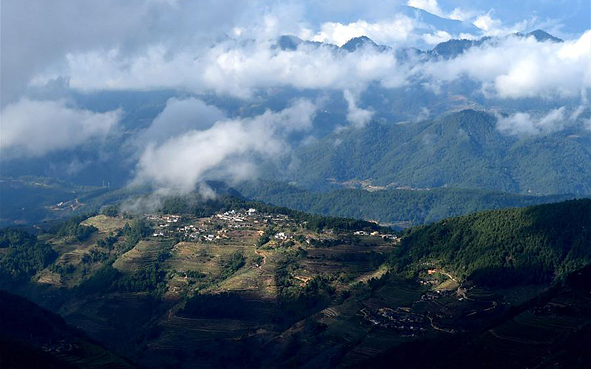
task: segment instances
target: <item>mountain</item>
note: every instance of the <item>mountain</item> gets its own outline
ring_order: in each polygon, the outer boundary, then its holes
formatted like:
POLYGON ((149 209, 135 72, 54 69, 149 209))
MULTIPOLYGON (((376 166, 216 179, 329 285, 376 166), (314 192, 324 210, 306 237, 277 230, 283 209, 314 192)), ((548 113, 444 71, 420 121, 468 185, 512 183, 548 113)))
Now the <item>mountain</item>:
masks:
POLYGON ((233 187, 244 197, 294 209, 322 215, 374 220, 384 224, 401 225, 415 225, 484 210, 512 207, 521 207, 565 200, 572 196, 530 196, 504 193, 487 190, 472 190, 448 188, 422 189, 400 189, 372 186, 365 183, 351 183, 347 185, 361 187, 334 190, 326 192, 318 192, 310 191, 280 182, 260 181, 242 183, 233 187))
MULTIPOLYGON (((397 235, 390 230, 365 221, 322 217, 227 196, 206 200, 198 196, 165 199, 158 210, 149 214, 123 212, 110 208, 98 216, 73 218, 33 236, 21 230, 4 229, 0 235, 0 268, 3 287, 61 315, 63 320, 21 298, 1 296, 2 334, 18 344, 18 352, 33 357, 54 338, 67 348, 72 336, 67 325, 77 327, 97 342, 141 367, 307 367, 387 367, 394 361, 403 367, 436 368, 453 359, 452 353, 469 352, 456 361, 466 368, 485 362, 487 367, 516 368, 550 363, 566 367, 574 361, 570 353, 581 354, 589 337, 591 303, 586 269, 591 263, 591 200, 579 200, 525 208, 487 211, 414 228, 397 235), (28 254, 36 255, 35 262, 25 263, 28 254), (497 354, 514 346, 519 349, 497 354)), ((74 361, 68 350, 57 358, 78 365, 103 360, 116 368, 114 357, 96 348, 86 351, 91 357, 74 361)))
POLYGON ((306 45, 316 47, 322 46, 332 48, 337 51, 338 47, 335 45, 315 41, 303 40, 296 36, 290 35, 281 35, 277 40, 277 46, 283 50, 295 50, 301 45, 306 45))
POLYGON ((531 37, 532 36, 539 42, 544 42, 549 41, 557 43, 561 43, 565 41, 552 35, 542 30, 538 29, 531 32, 524 34, 518 33, 519 36, 527 37, 531 37))
POLYGON ((446 220, 411 230, 403 240, 396 261, 401 268, 411 271, 422 269, 422 265, 432 265, 449 271, 462 280, 468 280, 480 285, 485 284, 499 286, 519 284, 552 282, 591 263, 591 198, 518 209, 508 209, 489 211, 446 220))
POLYGON ((445 59, 452 59, 462 54, 466 51, 473 47, 477 47, 492 39, 489 37, 485 37, 478 40, 457 39, 453 39, 437 44, 433 49, 428 52, 431 56, 438 57, 442 57, 445 59))
MULTIPOLYGON (((425 55, 436 58, 441 57, 445 59, 452 59, 462 54, 473 47, 479 47, 486 43, 498 41, 500 39, 486 36, 479 39, 451 39, 447 41, 439 43, 431 49, 425 51, 414 48, 400 48, 396 50, 397 59, 402 62, 407 61, 409 53, 416 56, 425 55)), ((366 36, 360 36, 350 39, 339 48, 350 52, 354 52, 362 48, 368 47, 380 52, 387 52, 393 49, 388 46, 376 44, 373 40, 366 36)), ((282 50, 296 50, 301 44, 316 46, 314 47, 325 46, 332 47, 336 51, 338 48, 334 45, 320 42, 306 41, 291 35, 283 35, 278 38, 277 43, 282 50)), ((549 41, 559 43, 564 41, 540 29, 528 33, 516 33, 515 35, 521 37, 533 37, 539 42, 545 42, 549 41)))
POLYGON ((67 181, 45 177, 31 176, 22 176, 17 178, 0 176, 0 198, 2 202, 2 209, 0 221, 0 227, 15 226, 31 226, 38 223, 55 221, 79 214, 96 212, 106 205, 118 202, 129 197, 146 192, 148 188, 110 188, 106 186, 79 186, 67 181))
POLYGON ((302 147, 295 155, 297 165, 286 178, 300 186, 310 188, 325 188, 350 181, 370 181, 373 186, 407 186, 418 188, 452 187, 490 189, 506 192, 536 194, 578 194, 585 195, 591 193, 591 137, 590 131, 575 127, 551 134, 514 136, 501 132, 497 129, 497 117, 491 113, 467 109, 432 120, 399 124, 373 122, 361 130, 349 129, 330 135, 314 144, 302 147))
POLYGON ((591 314, 591 266, 569 274, 564 284, 558 285, 516 307, 508 314, 479 333, 449 335, 445 338, 400 345, 363 362, 359 367, 384 368, 391 368, 394 361, 400 367, 412 369, 436 368, 440 369, 447 368, 468 369, 476 367, 486 369, 501 368, 524 368, 528 367, 543 368, 580 369, 586 368, 591 360, 588 348, 591 343, 591 322, 587 319, 591 314))
POLYGON ((465 34, 478 35, 482 33, 480 29, 469 22, 465 22, 442 17, 436 15, 428 12, 427 11, 410 6, 401 6, 399 9, 400 13, 405 15, 415 20, 418 27, 423 28, 427 32, 432 31, 433 29, 446 32, 453 35, 459 35, 463 33, 465 34))
POLYGON ((369 38, 365 36, 356 37, 351 39, 341 46, 341 49, 351 52, 354 52, 361 48, 372 48, 380 52, 386 51, 390 49, 389 47, 381 45, 377 45, 374 41, 369 38))

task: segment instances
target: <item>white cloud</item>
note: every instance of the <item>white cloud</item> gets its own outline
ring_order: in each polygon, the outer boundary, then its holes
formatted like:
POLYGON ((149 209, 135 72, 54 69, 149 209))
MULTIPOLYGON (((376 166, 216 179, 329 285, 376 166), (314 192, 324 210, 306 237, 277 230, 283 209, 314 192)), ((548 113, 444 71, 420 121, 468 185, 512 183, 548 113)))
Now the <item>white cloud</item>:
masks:
MULTIPOLYGON (((162 46, 151 47, 145 53, 131 57, 122 57, 116 48, 106 53, 94 52, 68 55, 68 68, 63 73, 69 75, 70 87, 84 91, 107 90, 133 90, 176 89, 199 93, 211 92, 249 99, 254 91, 271 87, 293 87, 299 89, 358 89, 375 80, 380 80, 389 86, 396 86, 404 83, 403 68, 398 68, 394 52, 383 53, 376 50, 366 49, 361 52, 350 53, 336 52, 330 47, 316 47, 303 45, 296 50, 283 50, 273 47, 275 42, 265 41, 244 43, 227 41, 206 50, 188 50, 172 53, 162 46)), ((55 74, 50 74, 36 78, 36 84, 47 83, 55 74)))
POLYGON ((351 123, 357 128, 361 128, 371 121, 374 113, 373 111, 363 109, 358 107, 356 102, 357 98, 352 92, 348 90, 344 90, 343 95, 347 103, 348 109, 347 116, 347 120, 351 123))
POLYGON ((172 98, 167 101, 165 109, 154 119, 150 127, 139 136, 138 140, 143 144, 148 141, 153 142, 161 142, 171 137, 179 135, 191 130, 201 130, 210 128, 216 122, 226 118, 224 113, 214 106, 205 104, 203 101, 193 98, 182 99, 172 98))
MULTIPOLYGON (((415 22, 413 19, 403 15, 398 15, 393 18, 373 23, 362 20, 345 24, 337 22, 329 22, 325 23, 320 26, 320 31, 310 39, 315 41, 332 43, 341 46, 354 37, 367 36, 379 44, 393 45, 407 41, 413 37, 413 32, 415 29, 415 22)), ((300 36, 307 38, 307 32, 300 36)))
POLYGON ((422 39, 424 40, 426 44, 431 45, 436 45, 440 43, 445 42, 451 39, 452 39, 452 35, 445 31, 438 31, 433 34, 431 34, 427 33, 422 35, 422 39))
POLYGON ((310 129, 316 106, 307 100, 299 100, 281 112, 267 111, 263 114, 252 118, 217 121, 211 128, 203 130, 193 130, 169 139, 161 144, 150 144, 141 155, 137 168, 137 174, 134 183, 147 183, 167 192, 186 193, 195 190, 197 185, 207 179, 220 178, 231 181, 242 180, 254 176, 256 167, 254 162, 257 157, 272 159, 290 152, 284 136, 294 131, 304 131, 310 129))
POLYGON ((562 130, 567 126, 574 123, 583 110, 581 107, 575 109, 569 114, 566 113, 566 108, 562 107, 550 111, 544 115, 535 117, 529 113, 523 112, 519 112, 506 117, 497 116, 497 129, 506 134, 519 136, 528 135, 548 134, 562 130))
POLYGON ((533 38, 509 37, 494 44, 473 48, 454 59, 427 63, 417 66, 414 73, 434 82, 449 82, 466 76, 482 83, 485 92, 499 98, 512 98, 541 97, 550 98, 554 97, 575 98, 591 87, 591 31, 588 31, 577 40, 560 43, 538 42, 533 38))
POLYGON ((437 0, 408 0, 407 5, 420 9, 424 10, 430 13, 442 17, 446 17, 443 11, 438 4, 437 0))
POLYGON ((68 107, 65 101, 38 101, 26 99, 22 99, 3 108, 1 115, 2 127, 0 140, 2 152, 9 157, 28 156, 40 156, 50 152, 76 147, 93 138, 104 138, 118 123, 123 113, 119 110, 102 113, 68 107))
MULTIPOLYGON (((467 77, 480 82, 486 94, 502 98, 545 97, 575 97, 590 87, 591 31, 587 31, 580 39, 559 44, 538 42, 533 38, 507 37, 481 47, 474 47, 458 58, 425 63, 412 59, 403 63, 397 61, 394 49, 383 53, 368 47, 352 53, 342 52, 326 46, 317 47, 303 44, 295 50, 280 50, 271 38, 225 40, 206 47, 200 44, 187 44, 183 49, 171 49, 164 43, 154 44, 131 55, 120 48, 68 53, 65 69, 40 74, 35 80, 35 84, 43 84, 61 75, 69 78, 71 88, 83 91, 110 90, 140 90, 173 89, 198 93, 212 93, 249 99, 258 91, 269 88, 288 87, 299 89, 324 89, 361 91, 370 83, 377 82, 388 89, 407 85, 410 80, 439 89, 443 83, 467 77)), ((419 35, 414 20, 402 15, 397 18, 370 23, 362 20, 348 24, 322 23, 320 32, 310 37, 340 44, 354 36, 367 35, 379 43, 388 43, 414 37, 433 44, 449 39, 452 35, 442 30, 419 35)), ((492 32, 496 29, 495 20, 488 14, 480 20, 480 26, 492 32)), ((276 19, 267 15, 268 27, 278 27, 276 19)))
POLYGON ((454 10, 446 16, 450 19, 462 21, 467 21, 477 16, 478 12, 475 11, 458 8, 454 8, 454 10))
POLYGON ((472 23, 482 31, 484 36, 503 37, 512 34, 525 31, 533 28, 538 23, 538 19, 534 16, 511 25, 506 25, 499 19, 492 17, 491 12, 488 13, 480 15, 473 19, 472 23))

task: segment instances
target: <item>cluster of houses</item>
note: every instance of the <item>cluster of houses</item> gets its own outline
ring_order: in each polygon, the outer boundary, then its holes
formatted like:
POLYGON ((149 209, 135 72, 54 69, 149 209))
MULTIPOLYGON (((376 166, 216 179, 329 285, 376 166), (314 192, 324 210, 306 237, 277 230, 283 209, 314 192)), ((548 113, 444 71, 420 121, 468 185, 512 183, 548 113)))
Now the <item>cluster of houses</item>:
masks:
POLYGON ((230 223, 230 225, 236 227, 236 226, 240 227, 241 223, 245 222, 247 217, 256 213, 256 209, 251 208, 244 212, 237 212, 234 210, 227 211, 222 214, 216 214, 215 217, 222 220, 230 223))
POLYGON ((274 235, 274 237, 275 239, 280 240, 285 240, 293 238, 293 236, 291 235, 287 235, 287 234, 283 232, 279 232, 274 235))
MULTIPOLYGON (((284 224, 290 219, 284 215, 258 213, 256 209, 251 208, 249 209, 240 211, 232 210, 216 214, 207 219, 201 219, 199 223, 188 221, 193 219, 186 219, 178 215, 150 215, 146 218, 155 223, 153 237, 179 237, 186 241, 213 241, 225 238, 229 238, 228 233, 233 229, 249 228, 257 224, 261 225, 271 223, 284 224)), ((282 240, 293 238, 293 236, 288 236, 284 232, 280 232, 275 235, 275 239, 282 240)))
MULTIPOLYGON (((354 235, 361 236, 377 236, 381 234, 377 231, 369 232, 368 231, 358 230, 353 233, 354 235)), ((383 240, 399 241, 399 237, 395 235, 391 234, 382 234, 381 236, 383 240)))
POLYGON ((165 222, 165 224, 176 223, 177 223, 183 220, 182 216, 178 215, 149 215, 148 214, 147 219, 151 221, 161 222, 159 223, 165 222))
POLYGON ((393 330, 406 337, 415 337, 421 335, 427 330, 429 323, 425 316, 420 314, 412 313, 409 308, 400 307, 395 310, 387 307, 383 307, 376 310, 371 310, 367 308, 362 309, 361 313, 366 321, 373 325, 383 328, 393 330))
POLYGON ((59 354, 68 353, 82 349, 78 343, 70 342, 66 340, 60 340, 59 342, 55 342, 47 344, 42 346, 41 349, 46 352, 59 354))
MULTIPOLYGON (((264 234, 260 226, 267 225, 279 225, 283 228, 297 226, 294 220, 290 219, 287 215, 263 213, 253 208, 241 210, 231 210, 215 214, 211 217, 198 219, 194 217, 175 215, 149 215, 146 219, 154 223, 154 229, 152 236, 156 238, 175 237, 184 241, 203 242, 213 242, 217 240, 230 238, 232 230, 253 229, 258 229, 260 234, 264 234)), ((381 234, 377 232, 357 231, 353 234, 360 236, 372 236, 397 241, 398 237, 391 234, 381 234)), ((293 239, 295 235, 280 231, 271 237, 279 242, 293 239)), ((333 230, 326 230, 326 235, 331 234, 333 230)), ((306 242, 310 244, 311 240, 306 238, 306 242)))

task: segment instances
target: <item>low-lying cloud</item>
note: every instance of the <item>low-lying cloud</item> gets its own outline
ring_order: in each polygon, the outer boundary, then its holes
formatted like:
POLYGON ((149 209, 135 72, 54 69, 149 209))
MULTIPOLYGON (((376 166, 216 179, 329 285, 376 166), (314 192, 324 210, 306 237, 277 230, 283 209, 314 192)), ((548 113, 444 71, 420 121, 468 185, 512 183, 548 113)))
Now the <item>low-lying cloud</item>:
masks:
POLYGON ((226 119, 225 115, 221 110, 214 106, 206 104, 202 101, 193 97, 184 99, 174 98, 169 99, 164 109, 153 121, 149 128, 140 134, 137 141, 143 144, 146 142, 160 143, 172 137, 177 136, 191 130, 204 130, 209 128, 217 122, 226 119))
POLYGON ((238 181, 251 178, 256 174, 256 158, 274 159, 290 152, 286 140, 287 135, 292 132, 310 130, 316 106, 308 100, 298 100, 289 107, 279 112, 268 111, 252 118, 224 120, 216 122, 209 128, 201 130, 195 129, 171 138, 160 144, 151 143, 141 155, 137 167, 137 173, 134 184, 150 184, 162 191, 169 193, 187 193, 196 189, 198 184, 206 180, 219 179, 238 181))
POLYGON ((591 31, 587 31, 579 39, 562 43, 539 42, 533 37, 527 38, 512 36, 496 42, 473 48, 456 58, 449 60, 442 60, 418 65, 413 72, 432 82, 445 83, 466 77, 481 83, 483 92, 490 97, 513 99, 534 97, 551 98, 555 97, 568 98, 575 98, 591 87, 591 31))
POLYGON ((363 109, 358 107, 356 102, 357 98, 354 93, 348 90, 344 90, 343 94, 348 106, 348 111, 346 117, 349 122, 353 124, 353 126, 357 128, 361 128, 371 121, 374 114, 374 112, 370 110, 363 109))
POLYGON ((566 127, 575 123, 585 108, 581 106, 569 113, 565 107, 554 109, 545 114, 538 116, 532 116, 532 114, 525 112, 519 112, 505 117, 501 116, 497 116, 497 129, 501 132, 511 135, 522 136, 546 134, 550 134, 562 130, 566 127))
POLYGON ((87 110, 71 107, 64 101, 38 101, 26 99, 22 99, 17 102, 10 104, 3 108, 0 119, 2 123, 2 129, 0 138, 2 153, 8 157, 30 157, 41 156, 54 151, 73 148, 84 143, 88 140, 105 138, 118 123, 122 115, 122 111, 118 110, 102 113, 97 113, 87 110))
MULTIPOLYGON (((277 48, 274 41, 255 41, 244 43, 236 41, 226 41, 206 50, 201 55, 199 50, 186 50, 171 54, 164 46, 152 47, 140 56, 124 57, 115 49, 105 53, 95 52, 69 55, 67 70, 70 87, 81 91, 174 89, 199 93, 210 92, 247 99, 257 90, 273 87, 293 87, 299 89, 335 89, 360 88, 375 80, 382 80, 383 85, 399 86, 404 70, 402 66, 397 66, 395 55, 390 52, 382 52, 369 48, 354 53, 336 52, 332 47, 303 45, 295 50, 282 50, 277 48)), ((38 78, 39 82, 44 83, 48 79, 38 78)))

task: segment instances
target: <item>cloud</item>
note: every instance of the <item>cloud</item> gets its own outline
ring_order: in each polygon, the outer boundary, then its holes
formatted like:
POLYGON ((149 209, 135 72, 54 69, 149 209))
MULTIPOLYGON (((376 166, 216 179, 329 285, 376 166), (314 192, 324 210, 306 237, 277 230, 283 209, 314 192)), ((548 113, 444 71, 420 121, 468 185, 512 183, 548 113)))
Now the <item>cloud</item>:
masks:
MULTIPOLYGON (((438 86, 467 77, 482 84, 482 90, 487 96, 508 99, 535 97, 551 98, 556 97, 572 98, 580 95, 582 91, 591 88, 591 30, 578 39, 561 43, 537 42, 534 37, 526 38, 513 36, 488 42, 479 47, 474 47, 458 57, 450 60, 427 61, 412 57, 404 61, 398 61, 395 50, 382 52, 370 47, 362 48, 352 53, 336 50, 332 47, 301 44, 296 50, 281 50, 274 40, 226 40, 204 49, 199 47, 173 51, 162 45, 154 45, 140 53, 129 55, 122 54, 118 48, 103 52, 94 51, 67 55, 68 64, 61 74, 69 78, 70 87, 82 91, 113 90, 142 90, 173 89, 195 93, 212 93, 250 99, 259 91, 269 88, 287 87, 302 90, 313 89, 352 90, 359 91, 376 81, 386 88, 394 88, 407 85, 412 80, 427 86, 438 86)), ((427 42, 436 42, 448 38, 449 34, 441 32, 422 36, 427 42)), ((36 79, 37 84, 44 85, 60 74, 48 73, 36 79)))
POLYGON ((446 17, 443 11, 438 4, 437 0, 409 0, 406 5, 413 7, 424 10, 430 13, 442 17, 446 17))
MULTIPOLYGON (((404 15, 400 14, 392 18, 373 23, 362 20, 345 24, 337 22, 329 22, 322 24, 318 33, 310 38, 315 41, 332 43, 341 46, 351 39, 357 37, 366 36, 380 44, 394 45, 403 42, 405 42, 412 38, 416 24, 415 20, 404 15)), ((300 36, 306 38, 306 33, 300 36)))
MULTIPOLYGON (((580 115, 586 107, 580 106, 568 114, 565 107, 554 109, 544 115, 538 116, 533 116, 529 113, 525 112, 519 112, 505 117, 501 116, 497 116, 497 129, 501 132, 511 135, 520 136, 546 134, 550 134, 562 130, 566 127, 576 123, 580 115)), ((583 119, 583 124, 585 123, 583 119)))
POLYGON ((464 9, 457 7, 452 11, 452 12, 447 15, 448 18, 453 20, 466 21, 472 19, 477 16, 478 12, 471 10, 464 9))
POLYGON ((447 32, 443 31, 438 31, 433 34, 425 33, 422 37, 426 44, 431 45, 436 45, 440 43, 445 42, 451 39, 452 39, 452 35, 447 32))
POLYGON ((162 191, 177 193, 187 193, 195 190, 197 185, 208 179, 222 179, 232 181, 237 181, 253 177, 256 170, 255 162, 257 158, 272 159, 290 153, 285 139, 290 132, 309 130, 312 126, 312 121, 316 108, 309 100, 297 100, 289 107, 279 112, 267 111, 261 115, 251 118, 219 121, 209 128, 202 130, 193 130, 171 138, 161 144, 150 143, 141 155, 136 170, 135 184, 150 184, 162 191))
POLYGON ((347 120, 351 123, 357 128, 361 128, 371 121, 374 114, 373 111, 363 109, 358 107, 356 103, 357 98, 352 92, 348 90, 344 90, 343 95, 347 103, 348 109, 347 116, 347 120))
POLYGON ((184 99, 172 98, 168 100, 164 109, 153 121, 149 128, 139 135, 138 141, 142 143, 149 142, 161 143, 171 137, 179 135, 191 130, 202 130, 210 128, 215 122, 226 119, 225 114, 215 106, 205 104, 203 101, 191 97, 184 99))
POLYGON ((68 106, 65 101, 38 101, 26 99, 22 99, 17 102, 8 105, 3 108, 1 113, 2 129, 0 140, 3 153, 9 157, 30 156, 28 157, 41 156, 50 152, 76 147, 91 139, 101 139, 107 136, 120 120, 122 115, 121 109, 104 113, 97 113, 87 110, 73 108, 68 106))
POLYGON ((491 17, 491 12, 480 15, 475 18, 472 23, 477 27, 482 30, 484 36, 488 36, 501 37, 519 32, 523 32, 529 29, 533 29, 538 21, 536 17, 525 19, 510 26, 507 26, 499 19, 491 17))
MULTIPOLYGON (((403 68, 398 67, 394 52, 381 52, 369 48, 355 53, 337 52, 331 47, 302 45, 295 50, 282 50, 274 46, 276 41, 251 41, 246 43, 230 40, 215 45, 205 51, 188 49, 176 52, 172 52, 163 46, 154 46, 139 55, 123 56, 116 48, 106 53, 94 52, 67 55, 68 66, 64 72, 69 78, 70 87, 81 91, 174 89, 199 93, 210 92, 247 99, 258 90, 273 87, 292 87, 298 89, 333 89, 360 88, 377 79, 389 86, 397 86, 404 83, 403 68)), ((38 86, 49 82, 57 75, 50 73, 35 79, 38 86)))
POLYGON ((114 0, 89 1, 65 0, 44 1, 28 0, 3 0, 0 25, 2 38, 1 67, 2 82, 1 87, 2 105, 18 100, 26 91, 27 85, 34 76, 44 72, 49 68, 59 67, 67 54, 74 54, 94 51, 99 52, 115 48, 128 55, 133 54, 151 44, 166 44, 170 50, 180 48, 187 44, 207 44, 221 36, 246 13, 247 3, 230 0, 172 1, 166 0, 128 0, 124 1, 114 0))
POLYGON ((575 98, 591 87, 591 31, 587 31, 577 40, 567 41, 563 43, 537 42, 534 37, 525 38, 513 36, 491 43, 486 43, 482 46, 472 48, 457 58, 426 63, 417 65, 413 73, 431 82, 444 83, 466 77, 482 83, 483 91, 490 96, 507 99, 534 97, 551 98, 555 97, 568 98, 575 98))

